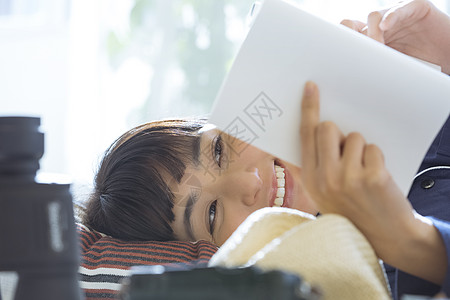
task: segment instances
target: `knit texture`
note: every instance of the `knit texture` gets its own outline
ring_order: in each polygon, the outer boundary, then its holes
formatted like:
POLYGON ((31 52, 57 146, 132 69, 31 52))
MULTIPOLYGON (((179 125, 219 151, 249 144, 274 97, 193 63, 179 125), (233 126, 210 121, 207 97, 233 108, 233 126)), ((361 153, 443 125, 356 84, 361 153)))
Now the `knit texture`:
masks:
POLYGON ((255 212, 240 226, 212 258, 209 265, 214 266, 220 265, 230 267, 255 265, 265 270, 279 269, 295 273, 311 284, 321 289, 325 299, 377 299, 392 299, 381 261, 377 258, 373 249, 367 240, 348 219, 337 215, 324 215, 317 218, 294 210, 282 208, 266 208, 255 212))

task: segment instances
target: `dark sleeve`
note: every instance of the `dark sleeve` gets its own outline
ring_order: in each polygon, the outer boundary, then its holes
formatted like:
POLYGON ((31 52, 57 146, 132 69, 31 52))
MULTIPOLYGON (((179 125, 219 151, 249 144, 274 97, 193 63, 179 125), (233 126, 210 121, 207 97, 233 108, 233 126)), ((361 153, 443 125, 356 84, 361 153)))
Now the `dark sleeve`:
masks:
POLYGON ((444 282, 442 286, 442 290, 446 295, 450 295, 450 267, 449 269, 450 261, 450 222, 440 220, 432 218, 431 218, 435 227, 437 228, 440 233, 445 245, 447 258, 447 270, 444 282))
POLYGON ((450 221, 450 118, 448 118, 444 124, 430 147, 414 180, 408 195, 409 200, 416 211, 423 216, 428 216, 437 218, 446 221, 450 221))
POLYGON ((408 195, 408 198, 415 210, 421 215, 434 217, 446 221, 450 221, 450 118, 448 118, 442 127, 429 149, 414 180, 408 195))
MULTIPOLYGON (((429 149, 422 163, 408 195, 409 200, 416 211, 423 216, 434 217, 436 226, 445 240, 445 236, 448 237, 450 230, 446 229, 450 221, 450 118, 448 118, 437 135, 429 149)), ((440 291, 441 287, 398 270, 396 270, 388 266, 387 269, 390 283, 395 299, 400 299, 402 294, 429 295, 434 295, 440 291)), ((446 242, 447 252, 450 245, 446 242)))
POLYGON ((432 167, 425 170, 416 177, 409 192, 408 198, 415 210, 421 215, 434 217, 446 221, 450 221, 450 162, 449 165, 444 165, 432 167))
POLYGON ((449 116, 437 134, 433 142, 430 146, 422 162, 418 173, 428 168, 443 165, 450 165, 450 116, 449 116))

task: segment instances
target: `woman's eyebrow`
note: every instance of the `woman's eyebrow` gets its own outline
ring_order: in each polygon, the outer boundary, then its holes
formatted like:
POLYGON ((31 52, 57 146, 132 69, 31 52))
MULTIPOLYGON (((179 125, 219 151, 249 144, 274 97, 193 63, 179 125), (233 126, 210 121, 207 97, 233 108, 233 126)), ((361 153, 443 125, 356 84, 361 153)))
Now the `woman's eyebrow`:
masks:
POLYGON ((193 208, 199 197, 198 194, 194 193, 191 192, 187 201, 184 214, 184 218, 183 222, 185 226, 188 236, 191 241, 195 241, 195 238, 193 233, 191 221, 190 220, 192 213, 193 208))
POLYGON ((202 138, 203 132, 200 132, 198 136, 194 139, 193 148, 193 161, 195 166, 197 167, 200 163, 201 142, 202 138))
MULTIPOLYGON (((191 220, 192 211, 197 201, 198 201, 199 195, 198 191, 191 190, 186 205, 184 214, 184 218, 183 222, 186 229, 186 233, 191 240, 195 241, 195 239, 192 228, 191 220)), ((193 149, 193 155, 194 165, 197 166, 200 164, 201 142, 204 131, 200 131, 198 137, 194 140, 193 149)))

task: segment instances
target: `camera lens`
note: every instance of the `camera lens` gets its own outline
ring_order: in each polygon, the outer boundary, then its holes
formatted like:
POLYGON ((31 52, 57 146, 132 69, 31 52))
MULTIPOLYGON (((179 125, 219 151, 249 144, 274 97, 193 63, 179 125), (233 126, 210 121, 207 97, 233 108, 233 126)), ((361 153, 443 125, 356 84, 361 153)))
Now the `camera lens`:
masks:
POLYGON ((40 118, 34 117, 0 117, 0 148, 0 176, 5 175, 14 175, 21 174, 28 177, 34 176, 39 167, 39 159, 43 156, 44 150, 44 134, 39 131, 40 122, 40 118))
POLYGON ((75 227, 70 184, 57 182, 44 182, 36 180, 36 174, 39 168, 39 159, 44 155, 44 134, 39 131, 40 119, 31 117, 0 117, 0 290, 2 295, 5 290, 14 295, 10 299, 21 300, 29 299, 42 300, 53 300, 60 299, 77 300, 81 299, 81 291, 78 284, 77 273, 79 262, 78 246, 75 227))

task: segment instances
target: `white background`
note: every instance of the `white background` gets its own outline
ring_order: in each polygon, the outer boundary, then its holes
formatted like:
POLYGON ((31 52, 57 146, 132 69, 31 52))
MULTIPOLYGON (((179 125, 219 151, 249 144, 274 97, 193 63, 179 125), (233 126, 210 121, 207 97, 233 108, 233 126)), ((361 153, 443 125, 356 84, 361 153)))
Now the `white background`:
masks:
MULTIPOLYGON (((118 32, 129 30, 129 13, 135 1, 129 0, 36 0, 0 0, 0 115, 25 115, 40 116, 46 137, 46 150, 41 165, 41 171, 67 174, 78 184, 90 184, 103 151, 122 133, 133 126, 130 116, 145 100, 150 91, 149 83, 152 78, 155 66, 131 55, 125 58, 119 66, 112 68, 108 60, 104 41, 105 33, 112 29, 118 32)), ((338 22, 345 17, 364 20, 368 12, 398 1, 322 0, 298 0, 301 7, 333 22, 338 22)), ((177 97, 177 87, 181 85, 184 78, 172 70, 160 91, 161 99, 160 111, 154 111, 149 119, 169 117, 172 111, 178 116, 209 113, 205 109, 191 104, 180 113, 172 109, 173 98, 177 97)), ((227 22, 229 39, 235 46, 230 58, 235 54, 245 35, 246 27, 244 21, 229 13, 227 22)), ((450 0, 435 0, 434 4, 446 11, 450 8, 450 0)), ((209 46, 199 32, 199 43, 209 46)), ((232 12, 233 1, 228 1, 232 12)), ((253 1, 248 1, 249 9, 253 1)), ((177 0, 160 0, 165 2, 177 0)))

